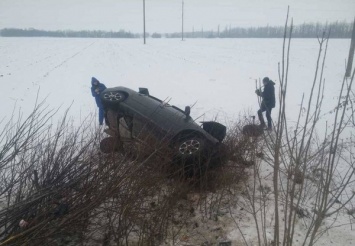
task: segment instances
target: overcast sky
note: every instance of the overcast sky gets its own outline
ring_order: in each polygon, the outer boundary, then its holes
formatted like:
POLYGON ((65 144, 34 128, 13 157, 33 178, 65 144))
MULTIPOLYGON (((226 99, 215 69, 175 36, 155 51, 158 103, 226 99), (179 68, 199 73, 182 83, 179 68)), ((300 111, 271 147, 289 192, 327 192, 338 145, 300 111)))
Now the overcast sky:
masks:
MULTIPOLYGON (((117 31, 121 29, 138 33, 143 32, 143 19, 142 15, 143 5, 143 0, 0 0, 0 28, 12 27, 17 28, 31 28, 51 30, 61 30, 65 29, 76 30, 110 30, 117 31)), ((286 16, 287 6, 290 5, 290 15, 294 20, 295 25, 305 22, 347 21, 351 22, 355 15, 355 0, 184 0, 185 24, 185 31, 198 30, 216 30, 219 24, 222 29, 227 26, 237 26, 246 27, 250 26, 283 25, 286 16)), ((181 28, 181 16, 182 0, 146 0, 146 32, 179 32, 181 28)))

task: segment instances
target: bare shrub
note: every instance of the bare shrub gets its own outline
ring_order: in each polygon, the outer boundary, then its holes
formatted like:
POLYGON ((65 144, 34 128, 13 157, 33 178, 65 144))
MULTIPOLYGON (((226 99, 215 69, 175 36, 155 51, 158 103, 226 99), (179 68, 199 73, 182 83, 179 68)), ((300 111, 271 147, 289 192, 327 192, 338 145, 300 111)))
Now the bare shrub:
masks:
POLYGON ((81 199, 78 195, 77 188, 88 184, 87 174, 95 168, 84 162, 93 149, 92 142, 99 136, 84 130, 87 126, 83 125, 74 131, 66 119, 66 112, 63 120, 55 129, 49 124, 54 112, 46 109, 42 103, 36 106, 33 112, 24 120, 20 119, 14 124, 14 117, 10 119, 1 133, 2 139, 1 145, 0 200, 6 204, 0 211, 0 238, 10 243, 25 237, 27 241, 36 236, 45 237, 41 232, 41 228, 48 230, 47 224, 54 219, 68 213, 69 208, 72 209, 74 203, 79 205, 81 199))
POLYGON ((279 65, 279 79, 280 83, 279 98, 279 111, 274 126, 275 132, 264 134, 263 146, 267 151, 261 156, 266 165, 272 168, 272 190, 264 189, 263 183, 268 180, 267 175, 260 175, 263 169, 255 165, 253 182, 245 187, 245 203, 250 204, 248 212, 253 215, 258 236, 258 245, 293 245, 298 221, 301 217, 305 230, 305 236, 301 239, 303 245, 314 245, 321 236, 330 229, 336 226, 342 226, 337 223, 338 214, 346 212, 346 206, 353 205, 355 194, 352 189, 354 180, 353 138, 348 136, 354 135, 352 121, 354 113, 351 109, 351 96, 353 92, 354 70, 351 78, 344 78, 340 87, 337 105, 328 115, 321 115, 324 96, 325 81, 323 77, 329 37, 329 33, 324 32, 322 36, 318 38, 319 45, 318 56, 316 61, 312 86, 307 98, 303 97, 300 106, 298 118, 295 125, 291 125, 287 120, 287 113, 286 109, 289 78, 288 70, 290 65, 289 56, 290 52, 293 23, 288 28, 288 16, 285 27, 282 61, 279 65), (272 238, 266 237, 267 226, 266 222, 272 224, 273 229, 272 238), (335 220, 325 226, 325 221, 331 217, 335 220), (316 131, 322 127, 326 132, 316 131), (329 132, 328 122, 332 122, 329 132), (328 121, 321 117, 326 116, 328 121))
MULTIPOLYGON (((190 227, 200 223, 193 218, 198 218, 204 221, 213 221, 223 214, 227 213, 230 206, 234 201, 236 187, 241 180, 245 180, 245 161, 250 155, 252 141, 242 138, 239 126, 229 132, 225 145, 228 150, 219 161, 232 160, 225 165, 217 165, 198 176, 190 177, 181 176, 185 167, 179 166, 172 169, 171 151, 166 144, 148 141, 133 141, 122 146, 126 152, 113 152, 105 155, 99 151, 99 143, 103 135, 88 123, 75 128, 67 118, 67 112, 57 125, 49 124, 55 111, 47 110, 43 103, 36 106, 34 112, 24 119, 15 120, 14 115, 0 134, 1 140, 0 199, 2 203, 0 213, 0 245, 20 245, 24 244, 37 245, 63 245, 83 243, 93 245, 155 245, 165 242, 177 242, 188 233, 190 227)), ((192 230, 189 238, 203 242, 205 236, 196 230, 192 230)), ((93 122, 89 117, 85 122, 93 122)))

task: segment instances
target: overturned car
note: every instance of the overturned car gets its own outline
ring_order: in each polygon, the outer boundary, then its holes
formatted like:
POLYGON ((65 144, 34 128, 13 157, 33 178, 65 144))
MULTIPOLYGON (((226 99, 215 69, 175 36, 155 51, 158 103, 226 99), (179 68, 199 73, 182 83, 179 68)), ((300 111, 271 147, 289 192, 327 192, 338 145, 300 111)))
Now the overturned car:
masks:
POLYGON ((202 125, 197 124, 190 116, 190 107, 188 106, 183 110, 171 105, 167 101, 163 101, 150 95, 148 89, 140 87, 138 92, 124 87, 116 87, 104 90, 100 96, 105 109, 105 117, 108 128, 104 131, 111 136, 103 139, 100 144, 101 151, 106 153, 112 151, 112 145, 119 146, 121 142, 136 140, 139 142, 151 141, 162 144, 170 149, 175 161, 180 160, 191 163, 199 161, 214 163, 218 162, 223 154, 223 146, 222 142, 226 135, 226 127, 220 123, 211 121, 207 122, 201 122, 202 125))

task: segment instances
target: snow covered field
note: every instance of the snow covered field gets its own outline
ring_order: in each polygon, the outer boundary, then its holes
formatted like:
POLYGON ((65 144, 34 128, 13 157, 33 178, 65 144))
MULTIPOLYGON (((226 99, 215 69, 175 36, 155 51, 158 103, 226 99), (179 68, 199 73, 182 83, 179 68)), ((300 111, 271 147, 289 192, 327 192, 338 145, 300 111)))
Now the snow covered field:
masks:
MULTIPOLYGON (((182 41, 178 39, 148 39, 144 46, 142 40, 132 39, 67 39, 45 38, 0 38, 0 52, 2 56, 0 63, 0 91, 1 117, 9 117, 14 107, 21 108, 24 113, 28 113, 32 110, 38 89, 40 100, 46 98, 46 102, 52 109, 62 106, 63 110, 72 104, 70 112, 76 122, 80 122, 80 118, 97 109, 90 93, 90 78, 95 76, 108 87, 112 87, 121 85, 135 89, 139 87, 147 87, 152 95, 162 99, 171 98, 170 103, 182 108, 187 105, 196 104, 192 110, 192 116, 208 120, 216 117, 227 125, 235 120, 239 113, 247 110, 256 111, 258 107, 255 93, 255 80, 267 76, 274 80, 278 90, 278 64, 281 60, 282 39, 198 39, 182 41)), ((318 42, 314 39, 292 39, 289 80, 289 118, 294 120, 303 92, 307 94, 311 85, 318 51, 318 42)), ((349 40, 330 40, 325 72, 326 86, 325 95, 327 99, 325 103, 325 109, 334 107, 334 100, 338 93, 345 68, 344 62, 348 55, 349 40)))
MULTIPOLYGON (((2 56, 0 63, 0 113, 0 128, 2 119, 9 119, 14 109, 21 109, 27 116, 32 110, 39 90, 39 100, 45 99, 50 108, 62 107, 61 111, 56 115, 58 120, 65 108, 72 104, 69 114, 78 125, 86 115, 96 111, 96 106, 90 92, 90 80, 93 75, 108 87, 125 86, 130 88, 147 87, 151 94, 161 99, 168 99, 170 103, 182 108, 186 105, 195 105, 192 109, 192 117, 208 120, 216 118, 221 122, 229 125, 236 121, 239 114, 245 111, 255 112, 258 108, 255 91, 255 80, 267 76, 276 82, 276 89, 279 89, 278 67, 282 54, 282 39, 198 39, 182 41, 178 39, 148 39, 145 46, 141 40, 131 39, 66 39, 44 38, 0 38, 0 52, 2 56)), ((318 50, 318 41, 314 39, 294 39, 291 44, 288 101, 288 116, 290 123, 296 119, 302 94, 308 95, 313 79, 318 50)), ((345 62, 350 44, 350 40, 332 40, 329 44, 324 76, 326 83, 324 107, 323 114, 334 108, 345 70, 345 62)), ((332 230, 320 241, 320 245, 355 245, 355 236, 349 225, 332 230)), ((243 228, 248 233, 247 238, 251 240, 255 239, 255 230, 245 214, 243 228)), ((231 225, 230 239, 236 240, 238 236, 237 230, 231 225)), ((341 222, 349 223, 349 218, 342 218, 341 222)), ((300 235, 303 229, 300 222, 300 235)))

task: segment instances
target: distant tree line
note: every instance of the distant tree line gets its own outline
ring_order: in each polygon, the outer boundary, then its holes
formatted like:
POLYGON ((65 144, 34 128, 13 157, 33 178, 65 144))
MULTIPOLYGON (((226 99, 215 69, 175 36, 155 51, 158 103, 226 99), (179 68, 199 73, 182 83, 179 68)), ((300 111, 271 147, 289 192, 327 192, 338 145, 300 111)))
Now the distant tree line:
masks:
POLYGON ((86 30, 78 31, 67 30, 49 31, 34 29, 32 28, 28 29, 7 28, 0 30, 0 35, 4 37, 59 37, 82 38, 139 38, 140 35, 129 32, 122 30, 115 32, 110 31, 110 32, 98 30, 90 31, 86 30))
MULTIPOLYGON (((203 28, 199 31, 185 32, 184 35, 185 38, 283 38, 284 30, 284 26, 276 26, 254 27, 245 28, 239 27, 233 27, 229 26, 220 31, 217 27, 217 31, 213 30, 204 31, 203 28)), ((324 24, 318 23, 305 23, 300 25, 294 26, 293 31, 293 38, 314 38, 322 36, 323 31, 327 31, 330 30, 330 38, 351 38, 352 28, 352 24, 345 22, 339 22, 338 21, 324 24)), ((171 34, 166 34, 166 37, 171 38, 180 38, 182 34, 180 33, 173 33, 171 34)))
MULTIPOLYGON (((141 38, 142 34, 133 33, 122 30, 116 32, 110 31, 110 32, 98 30, 92 31, 82 30, 84 31, 74 31, 70 30, 66 31, 61 30, 57 31, 49 31, 34 29, 33 28, 29 29, 5 28, 0 30, 0 36, 7 37, 63 37, 86 38, 141 38)), ((252 27, 247 28, 227 26, 221 31, 219 27, 215 30, 204 31, 203 28, 198 31, 193 30, 192 32, 184 32, 184 38, 283 38, 284 26, 278 26, 252 27)), ((323 24, 319 23, 306 23, 299 25, 293 27, 293 38, 315 38, 322 35, 323 30, 324 31, 330 30, 330 38, 351 38, 352 28, 352 23, 340 22, 335 22, 323 24)), ((146 37, 159 38, 165 37, 168 38, 182 38, 182 32, 178 32, 176 33, 168 33, 164 34, 156 33, 150 34, 146 32, 146 37)))

